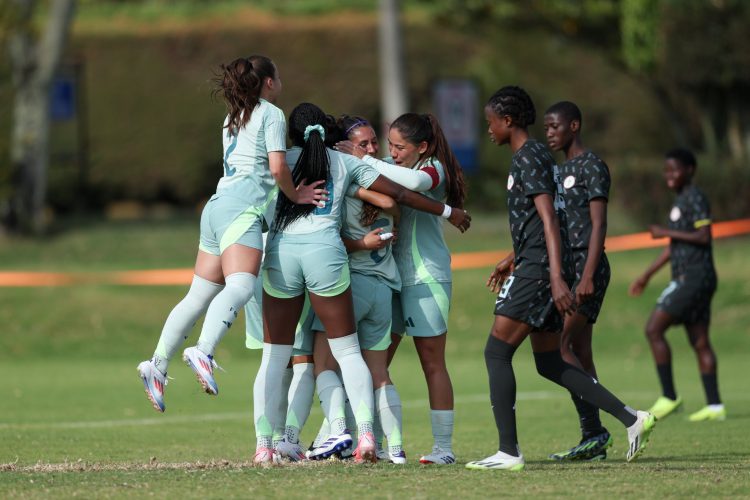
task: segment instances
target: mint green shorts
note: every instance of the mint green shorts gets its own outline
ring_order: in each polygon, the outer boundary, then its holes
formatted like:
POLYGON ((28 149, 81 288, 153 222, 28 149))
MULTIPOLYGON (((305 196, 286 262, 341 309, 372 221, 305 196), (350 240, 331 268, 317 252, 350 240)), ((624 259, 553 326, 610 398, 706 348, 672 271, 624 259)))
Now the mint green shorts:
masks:
MULTIPOLYGON (((378 278, 354 272, 351 276, 351 285, 354 311, 359 343, 363 350, 383 351, 387 349, 391 342, 390 336, 392 313, 391 307, 393 291, 386 283, 378 278)), ((316 315, 311 328, 315 331, 326 331, 321 322, 316 315)))
POLYGON ((393 294, 393 333, 418 337, 433 337, 441 335, 447 332, 452 287, 450 282, 433 283, 403 286, 401 292, 393 294))
POLYGON ((258 213, 257 207, 249 207, 246 201, 229 196, 222 196, 214 194, 203 209, 201 217, 199 249, 213 255, 221 255, 231 244, 240 244, 263 251, 262 232, 263 217, 258 213))
POLYGON ((330 231, 299 235, 273 234, 267 239, 266 253, 263 264, 263 287, 266 293, 276 298, 291 298, 299 296, 307 290, 319 296, 332 297, 342 294, 350 285, 348 259, 345 247, 338 234, 330 231))
MULTIPOLYGON (((261 280, 256 280, 256 284, 255 293, 245 307, 246 335, 246 347, 249 349, 262 349, 264 342, 262 314, 262 284, 261 280)), ((296 330, 294 343, 293 356, 313 355, 313 339, 311 326, 314 316, 308 297, 306 296, 302 314, 296 330)))

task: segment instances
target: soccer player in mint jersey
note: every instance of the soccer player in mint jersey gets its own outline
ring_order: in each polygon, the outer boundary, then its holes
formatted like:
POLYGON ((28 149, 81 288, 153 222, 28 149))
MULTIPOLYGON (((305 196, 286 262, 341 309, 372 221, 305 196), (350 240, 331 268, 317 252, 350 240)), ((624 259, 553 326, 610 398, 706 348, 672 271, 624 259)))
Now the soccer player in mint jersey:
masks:
MULTIPOLYGON (((434 443, 432 452, 421 457, 420 463, 445 465, 455 463, 452 442, 454 419, 454 406, 452 385, 446 364, 445 357, 452 279, 450 267, 450 253, 444 239, 442 223, 438 217, 403 207, 398 239, 393 250, 402 281, 402 291, 394 297, 393 342, 390 351, 391 358, 404 333, 413 337, 428 387, 431 420, 434 443)), ((397 118, 390 126, 388 141, 392 163, 376 159, 352 142, 338 144, 337 149, 357 156, 393 181, 436 200, 445 200, 451 206, 463 207, 466 191, 461 167, 450 149, 437 119, 431 114, 406 113, 397 118)))
MULTIPOLYGON (((595 153, 584 148, 581 136, 582 116, 579 108, 573 102, 563 101, 552 105, 545 113, 544 124, 548 146, 554 151, 564 151, 565 160, 560 169, 565 205, 568 238, 571 246, 575 271, 575 281, 572 289, 576 300, 576 311, 565 317, 561 340, 561 353, 565 361, 577 366, 593 377, 597 378, 592 351, 592 338, 593 326, 600 312, 610 277, 610 267, 604 250, 607 222, 607 205, 611 181, 608 167, 595 153)), ((582 436, 580 443, 568 450, 550 455, 553 460, 596 460, 606 458, 606 450, 612 443, 611 435, 602 425, 597 407, 571 393, 578 414, 582 436)))
POLYGON ((296 325, 300 317, 304 301, 304 290, 308 291, 312 308, 324 326, 333 355, 339 365, 346 390, 356 417, 359 434, 358 458, 363 461, 376 461, 376 450, 372 431, 373 413, 373 394, 372 379, 361 354, 354 318, 347 253, 340 236, 341 212, 344 196, 350 185, 354 183, 389 196, 401 204, 438 214, 446 214, 453 225, 464 231, 470 226, 470 219, 464 211, 409 191, 381 176, 372 168, 353 157, 326 148, 324 141, 326 116, 316 105, 304 103, 297 106, 290 115, 289 135, 294 147, 287 152, 287 162, 294 164, 293 179, 324 180, 329 196, 323 207, 304 207, 296 205, 282 193, 277 200, 277 208, 263 263, 263 305, 264 345, 262 362, 254 386, 254 410, 258 443, 254 463, 270 463, 273 458, 272 435, 275 422, 269 420, 278 404, 282 374, 290 358, 296 325))
POLYGON ((717 278, 712 255, 711 218, 709 202, 705 194, 691 183, 697 165, 694 155, 686 149, 673 149, 666 154, 664 175, 667 187, 677 194, 668 218, 667 226, 650 226, 653 238, 670 238, 670 243, 661 254, 630 287, 630 295, 640 295, 652 276, 667 262, 671 263, 671 282, 659 298, 646 326, 646 334, 653 355, 662 389, 662 393, 650 410, 659 418, 663 418, 678 410, 682 404, 682 399, 678 396, 674 387, 670 347, 665 338, 666 331, 672 325, 683 324, 696 355, 708 405, 689 416, 689 421, 722 420, 726 419, 726 411, 719 396, 717 377, 717 359, 709 341, 710 309, 711 301, 717 286, 717 278))
MULTIPOLYGON (((555 180, 555 161, 546 146, 530 137, 526 128, 535 122, 535 108, 528 94, 519 87, 507 86, 494 93, 484 109, 490 138, 497 146, 509 145, 513 154, 507 183, 509 220, 514 252, 513 269, 500 288, 495 305, 495 317, 485 350, 492 408, 499 435, 499 451, 485 459, 467 463, 469 469, 522 470, 525 462, 518 444, 515 419, 516 385, 512 362, 514 353, 526 337, 530 337, 538 373, 613 415, 627 427, 630 446, 626 456, 628 462, 642 452, 654 424, 654 416, 642 411, 637 412, 620 401, 581 369, 564 361, 560 351, 560 333, 563 327, 563 316, 575 311, 574 298, 566 282, 568 271, 564 253, 569 253, 562 189, 555 180), (561 224, 558 215, 564 219, 561 224)), ((499 275, 507 271, 499 264, 491 278, 494 287, 499 275)))
POLYGON ((319 180, 311 184, 299 183, 296 188, 285 158, 286 143, 284 114, 273 103, 282 91, 282 85, 278 70, 272 61, 264 56, 257 55, 246 58, 240 58, 221 66, 221 71, 215 80, 217 93, 221 94, 228 108, 228 114, 222 127, 224 176, 219 180, 216 192, 205 206, 201 218, 201 233, 193 280, 187 295, 171 312, 166 321, 152 359, 138 364, 138 371, 149 399, 157 411, 164 412, 164 389, 169 361, 184 342, 197 320, 205 314, 205 320, 196 346, 185 349, 182 357, 192 369, 205 392, 215 395, 219 392, 212 373, 216 365, 213 357, 215 347, 237 318, 238 313, 253 294, 263 252, 261 229, 265 208, 275 198, 279 187, 293 203, 310 206, 325 202, 326 193, 319 180))

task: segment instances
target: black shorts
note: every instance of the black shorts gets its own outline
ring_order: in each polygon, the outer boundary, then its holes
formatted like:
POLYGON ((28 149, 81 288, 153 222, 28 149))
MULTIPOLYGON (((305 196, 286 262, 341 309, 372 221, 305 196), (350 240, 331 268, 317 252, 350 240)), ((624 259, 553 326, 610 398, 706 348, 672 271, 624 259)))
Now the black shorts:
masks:
POLYGON ((670 315, 673 319, 673 324, 709 324, 711 314, 710 305, 717 286, 717 281, 715 273, 701 276, 692 276, 686 275, 680 276, 670 282, 658 299, 656 307, 670 315))
MULTIPOLYGON (((605 253, 602 253, 600 260, 594 274, 593 279, 594 292, 593 296, 578 307, 577 312, 588 318, 590 324, 595 323, 600 312, 611 276, 610 266, 605 253)), ((587 248, 586 249, 574 250, 573 254, 575 267, 575 283, 572 289, 573 294, 580 281, 585 265, 588 254, 587 248)))
POLYGON ((557 310, 552 299, 550 282, 545 280, 533 279, 510 275, 504 282, 496 300, 494 313, 517 320, 532 326, 532 331, 539 331, 560 333, 563 328, 563 318, 557 310))

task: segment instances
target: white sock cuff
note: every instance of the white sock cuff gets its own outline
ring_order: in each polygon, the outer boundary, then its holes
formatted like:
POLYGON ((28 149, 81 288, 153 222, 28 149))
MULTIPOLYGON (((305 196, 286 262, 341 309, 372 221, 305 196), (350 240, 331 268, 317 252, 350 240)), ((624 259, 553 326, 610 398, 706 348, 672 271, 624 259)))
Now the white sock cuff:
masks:
POLYGON ((295 376, 305 376, 309 373, 312 378, 314 370, 314 363, 297 363, 292 365, 292 369, 295 376))
POLYGON ((351 334, 343 337, 328 340, 333 355, 339 362, 339 358, 354 354, 359 354, 361 357, 361 350, 358 339, 358 334, 355 332, 351 334))
POLYGON ((227 275, 225 279, 226 286, 231 286, 237 288, 243 289, 244 292, 249 294, 248 301, 254 290, 257 276, 247 272, 238 272, 227 275))
POLYGON ((193 298, 201 302, 205 301, 209 301, 215 297, 220 291, 224 289, 224 285, 207 280, 197 275, 193 275, 192 283, 188 292, 188 297, 193 298))
POLYGON ((278 344, 264 343, 262 357, 264 358, 278 360, 283 360, 285 370, 293 351, 293 346, 291 345, 278 344))

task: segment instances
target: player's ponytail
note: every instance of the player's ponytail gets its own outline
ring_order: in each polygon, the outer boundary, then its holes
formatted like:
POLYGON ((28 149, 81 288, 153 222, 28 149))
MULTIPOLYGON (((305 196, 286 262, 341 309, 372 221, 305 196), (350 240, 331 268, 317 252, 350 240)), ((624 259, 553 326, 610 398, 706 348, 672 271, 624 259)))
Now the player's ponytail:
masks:
MULTIPOLYGON (((295 185, 299 185, 302 180, 309 184, 319 180, 328 180, 330 176, 330 161, 325 143, 325 132, 326 116, 320 108, 311 103, 303 103, 295 107, 289 118, 289 135, 293 145, 301 147, 302 151, 293 169, 292 176, 295 185)), ((313 204, 300 205, 293 203, 283 192, 279 191, 274 226, 274 231, 279 232, 295 221, 312 213, 316 208, 313 204)))
POLYGON ((215 84, 213 95, 220 94, 226 103, 228 114, 228 118, 226 126, 230 133, 235 134, 249 121, 252 113, 259 102, 262 88, 267 78, 276 79, 276 69, 273 63, 269 58, 259 55, 254 55, 249 57, 236 59, 228 64, 220 66, 220 72, 213 80, 215 84))

